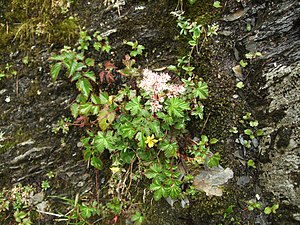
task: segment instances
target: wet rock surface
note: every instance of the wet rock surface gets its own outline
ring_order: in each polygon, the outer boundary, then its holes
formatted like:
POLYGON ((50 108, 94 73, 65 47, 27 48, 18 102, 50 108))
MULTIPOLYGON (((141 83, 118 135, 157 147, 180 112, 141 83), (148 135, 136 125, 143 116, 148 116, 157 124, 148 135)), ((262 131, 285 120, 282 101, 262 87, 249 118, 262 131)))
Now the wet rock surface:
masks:
MULTIPOLYGON (((299 126, 299 121, 300 25, 300 8, 298 0, 276 1, 247 1, 227 1, 227 6, 224 10, 224 20, 221 24, 224 34, 216 38, 215 47, 210 47, 213 53, 206 62, 212 69, 203 75, 211 87, 212 102, 206 105, 210 113, 206 131, 213 137, 220 135, 220 141, 224 159, 223 164, 232 168, 236 177, 230 183, 231 189, 221 197, 207 197, 204 193, 200 200, 194 199, 190 201, 190 208, 182 209, 176 202, 174 209, 165 201, 161 201, 150 208, 146 224, 217 224, 223 217, 224 210, 231 204, 247 207, 245 201, 257 193, 272 193, 288 211, 283 211, 283 218, 275 218, 274 224, 297 224, 290 219, 299 220, 299 126), (257 174, 245 169, 245 154, 240 154, 238 160, 233 154, 239 148, 229 136, 228 130, 244 108, 254 113, 264 126, 266 134, 261 141, 259 146, 260 154, 258 158, 261 174, 258 179, 257 174), (236 77, 230 69, 249 51, 259 51, 263 53, 263 58, 253 60, 246 72, 236 77), (235 92, 235 81, 242 79, 247 85, 245 92, 235 92), (247 22, 254 28, 248 33, 244 32, 247 22), (257 187, 262 184, 262 191, 257 187)), ((56 135, 52 133, 52 126, 61 116, 70 114, 68 107, 76 95, 69 90, 76 90, 68 81, 63 79, 57 84, 51 84, 48 60, 51 51, 59 51, 54 47, 47 46, 38 46, 30 58, 35 60, 26 67, 20 63, 24 53, 17 50, 19 46, 14 46, 12 52, 0 53, 3 65, 9 60, 15 60, 20 68, 18 77, 0 82, 0 130, 3 134, 1 138, 0 161, 0 188, 8 188, 19 182, 32 183, 39 187, 46 174, 51 171, 58 175, 50 194, 69 196, 74 196, 75 192, 82 193, 93 191, 95 187, 94 170, 88 169, 82 158, 82 154, 76 143, 82 135, 78 129, 72 128, 68 135, 56 135)), ((119 62, 128 50, 122 44, 123 39, 138 41, 149 49, 149 57, 139 63, 149 67, 164 66, 176 60, 180 47, 174 41, 177 34, 175 20, 169 13, 177 6, 177 1, 128 1, 118 9, 112 5, 105 7, 97 1, 79 1, 74 10, 77 14, 82 27, 107 34, 112 43, 119 62)), ((258 216, 245 212, 241 217, 246 221, 259 221, 255 224, 266 224, 265 216, 258 216)), ((273 203, 270 196, 267 203, 273 203)))
MULTIPOLYGON (((300 145, 299 133, 300 121, 300 88, 299 90, 300 81, 300 5, 299 1, 277 1, 271 2, 265 1, 273 6, 269 9, 264 11, 262 18, 258 24, 257 31, 255 35, 247 37, 245 43, 251 40, 255 43, 257 50, 263 52, 263 69, 256 68, 252 76, 259 76, 250 78, 253 86, 258 88, 249 99, 250 104, 255 102, 255 109, 266 125, 266 136, 264 136, 260 144, 261 158, 261 168, 260 183, 266 192, 270 192, 280 199, 283 206, 286 205, 290 208, 289 214, 294 215, 294 219, 300 221, 297 217, 297 212, 299 212, 299 201, 300 191, 299 187, 300 145)), ((291 220, 289 224, 293 224, 291 220)))

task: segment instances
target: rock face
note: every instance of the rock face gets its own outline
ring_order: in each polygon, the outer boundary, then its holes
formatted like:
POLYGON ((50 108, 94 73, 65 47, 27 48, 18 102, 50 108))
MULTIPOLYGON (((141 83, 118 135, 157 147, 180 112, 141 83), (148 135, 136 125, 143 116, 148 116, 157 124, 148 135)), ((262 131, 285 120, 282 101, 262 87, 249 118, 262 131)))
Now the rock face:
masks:
MULTIPOLYGON (((244 51, 259 51, 263 53, 263 57, 251 66, 252 72, 249 76, 252 91, 247 100, 252 110, 256 112, 258 120, 264 125, 266 134, 263 138, 260 145, 261 154, 260 159, 260 183, 266 192, 274 194, 290 210, 283 219, 291 215, 300 222, 299 205, 300 207, 299 172, 300 152, 299 148, 300 112, 300 50, 300 4, 298 0, 245 0, 239 2, 239 9, 242 5, 247 10, 231 19, 227 16, 227 21, 233 30, 238 30, 241 18, 255 27, 252 32, 243 37, 238 37, 234 31, 229 35, 234 34, 229 38, 236 39, 239 46, 243 46, 244 51)), ((53 50, 48 48, 35 51, 29 56, 39 61, 29 63, 28 67, 22 66, 21 58, 25 55, 16 50, 10 54, 6 53, 1 58, 10 60, 15 62, 17 67, 22 68, 17 79, 10 79, 0 84, 0 189, 4 187, 8 188, 17 182, 34 183, 37 187, 46 177, 46 172, 53 171, 57 176, 56 182, 53 186, 53 193, 68 195, 74 194, 74 190, 81 193, 94 189, 93 173, 87 169, 86 163, 82 159, 81 150, 75 145, 81 136, 73 128, 67 136, 57 136, 51 132, 52 126, 63 115, 68 113, 68 107, 74 98, 70 91, 73 87, 64 80, 53 86, 51 82, 47 60, 53 50)), ((170 59, 176 60, 176 48, 173 38, 177 34, 170 24, 170 11, 176 7, 177 1, 138 1, 141 5, 135 5, 136 1, 127 1, 121 16, 108 10, 103 12, 97 6, 99 1, 90 1, 92 5, 87 4, 79 10, 79 17, 86 20, 86 26, 106 32, 120 51, 125 54, 121 39, 136 40, 147 46, 151 46, 152 58, 148 58, 148 66, 156 65, 167 65, 170 59)), ((166 207, 158 207, 152 211, 162 222, 157 224, 218 224, 210 212, 216 209, 220 200, 212 199, 216 202, 205 211, 195 206, 191 213, 187 209, 183 214, 181 209, 177 211, 171 210, 166 202, 160 203, 166 207)), ((0 1, 0 15, 5 10, 1 6, 3 1, 0 1)), ((223 57, 222 63, 231 59, 223 57)), ((229 1, 233 4, 238 4, 236 0, 229 1)), ((223 217, 224 209, 219 213, 223 217)))
POLYGON ((254 41, 258 51, 262 52, 264 56, 264 65, 261 76, 259 71, 261 68, 256 69, 255 76, 252 81, 252 85, 258 89, 248 101, 256 104, 255 109, 265 123, 266 135, 262 140, 260 145, 261 151, 261 171, 260 182, 266 191, 273 193, 276 197, 280 199, 282 204, 288 207, 295 220, 299 221, 300 191, 299 185, 300 177, 299 169, 300 163, 300 87, 300 5, 299 1, 276 1, 276 3, 269 1, 264 2, 260 7, 262 13, 256 35, 246 38, 246 42, 254 41), (267 5, 272 6, 267 9, 267 5))
POLYGON ((299 61, 287 66, 279 66, 276 68, 268 70, 267 72, 263 74, 266 80, 266 84, 262 89, 268 90, 268 95, 266 98, 271 101, 265 114, 271 117, 271 122, 267 128, 267 136, 264 137, 261 145, 262 155, 269 155, 270 162, 262 164, 261 184, 266 188, 266 191, 270 191, 282 200, 282 203, 292 206, 300 207, 300 191, 299 184, 300 178, 299 174, 300 160, 300 121, 299 117, 300 113, 300 63, 299 61), (272 117, 272 113, 282 111, 281 118, 272 117), (279 121, 273 121, 277 119, 279 121))

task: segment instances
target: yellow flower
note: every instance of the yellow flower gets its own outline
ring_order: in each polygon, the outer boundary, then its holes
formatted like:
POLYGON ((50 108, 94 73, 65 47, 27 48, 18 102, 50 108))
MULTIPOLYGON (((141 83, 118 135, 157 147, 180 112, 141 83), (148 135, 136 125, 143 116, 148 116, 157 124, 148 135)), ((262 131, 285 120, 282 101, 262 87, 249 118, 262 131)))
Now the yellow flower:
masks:
POLYGON ((111 167, 110 169, 113 173, 114 174, 120 171, 120 168, 118 167, 111 167))
POLYGON ((152 133, 151 137, 149 136, 148 136, 146 141, 144 142, 149 145, 147 146, 150 148, 151 148, 155 145, 154 144, 158 142, 158 140, 154 139, 154 135, 152 133))

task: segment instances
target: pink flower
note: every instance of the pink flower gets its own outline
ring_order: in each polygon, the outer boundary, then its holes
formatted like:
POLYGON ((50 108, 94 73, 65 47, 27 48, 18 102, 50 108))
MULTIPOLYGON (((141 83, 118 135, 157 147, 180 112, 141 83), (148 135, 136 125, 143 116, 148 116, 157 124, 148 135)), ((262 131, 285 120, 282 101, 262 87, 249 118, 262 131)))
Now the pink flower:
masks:
POLYGON ((161 110, 163 106, 163 105, 160 104, 164 102, 166 96, 170 98, 176 97, 184 93, 185 89, 184 85, 168 84, 168 83, 171 79, 170 75, 166 73, 160 73, 152 72, 152 71, 148 69, 144 69, 143 72, 143 78, 138 86, 146 91, 145 92, 149 95, 150 99, 151 110, 153 113, 161 110))
POLYGON ((186 88, 182 85, 176 85, 173 84, 169 85, 167 96, 170 97, 168 98, 179 96, 179 95, 184 93, 185 89, 186 88))
POLYGON ((150 102, 151 106, 151 110, 153 113, 161 110, 163 106, 158 102, 160 101, 155 100, 150 102))
POLYGON ((163 73, 159 74, 151 71, 147 69, 146 69, 144 70, 143 71, 143 79, 140 84, 139 86, 143 89, 149 94, 157 94, 164 91, 164 90, 168 89, 168 87, 167 83, 171 78, 167 73, 163 73))

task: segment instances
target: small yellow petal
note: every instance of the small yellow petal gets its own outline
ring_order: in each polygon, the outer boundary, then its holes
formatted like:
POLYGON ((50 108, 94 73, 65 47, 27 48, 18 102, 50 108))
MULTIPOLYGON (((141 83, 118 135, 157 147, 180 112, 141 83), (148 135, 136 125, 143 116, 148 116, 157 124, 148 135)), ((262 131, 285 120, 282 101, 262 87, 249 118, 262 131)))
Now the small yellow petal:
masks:
POLYGON ((110 169, 113 173, 114 174, 120 171, 120 168, 118 167, 111 167, 110 169))

